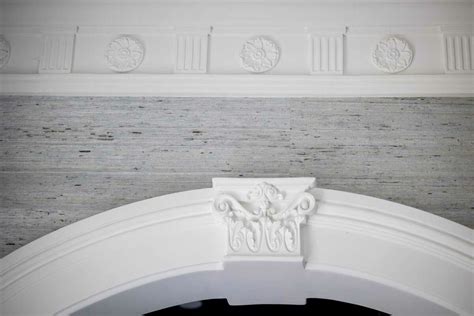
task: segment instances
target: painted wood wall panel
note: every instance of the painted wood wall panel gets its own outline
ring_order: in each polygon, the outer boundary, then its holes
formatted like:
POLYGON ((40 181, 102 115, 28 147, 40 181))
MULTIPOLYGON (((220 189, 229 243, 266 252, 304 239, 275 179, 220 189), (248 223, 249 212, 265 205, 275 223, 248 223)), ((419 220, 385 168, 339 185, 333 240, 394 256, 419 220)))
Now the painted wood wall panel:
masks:
POLYGON ((219 176, 267 177, 316 176, 319 187, 348 191, 391 200, 425 210, 474 228, 474 98, 352 98, 330 99, 302 98, 146 98, 55 97, 1 96, 0 101, 0 184, 0 231, 1 237, 0 252, 2 256, 39 237, 75 221, 127 203, 169 193, 212 186, 210 178, 219 176))

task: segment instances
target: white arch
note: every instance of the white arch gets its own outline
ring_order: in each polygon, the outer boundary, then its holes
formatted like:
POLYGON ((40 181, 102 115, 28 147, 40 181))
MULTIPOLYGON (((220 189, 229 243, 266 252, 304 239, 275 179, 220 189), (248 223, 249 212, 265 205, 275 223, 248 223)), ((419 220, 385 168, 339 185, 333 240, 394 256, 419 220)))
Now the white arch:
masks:
POLYGON ((311 188, 314 180, 310 178, 290 179, 215 179, 213 188, 183 192, 150 199, 120 207, 73 224, 41 238, 17 250, 1 260, 2 290, 1 315, 122 315, 137 315, 166 307, 208 298, 227 298, 231 304, 279 303, 304 304, 306 298, 327 298, 365 306, 395 315, 473 315, 473 231, 467 227, 410 207, 365 196, 331 190, 311 188), (318 201, 315 213, 309 217, 296 241, 302 245, 295 252, 281 251, 233 252, 229 250, 227 228, 212 204, 224 193, 233 197, 247 209, 253 209, 245 195, 253 186, 264 182, 272 184, 283 193, 274 208, 283 207, 307 190, 318 201))

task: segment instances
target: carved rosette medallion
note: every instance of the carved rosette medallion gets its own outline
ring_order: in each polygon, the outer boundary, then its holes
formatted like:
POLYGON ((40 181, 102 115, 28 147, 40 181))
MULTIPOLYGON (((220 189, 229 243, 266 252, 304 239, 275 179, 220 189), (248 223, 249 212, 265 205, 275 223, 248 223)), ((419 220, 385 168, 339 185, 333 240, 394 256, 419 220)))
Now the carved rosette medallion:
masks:
POLYGON ((408 42, 401 38, 394 36, 389 36, 380 41, 376 46, 372 54, 372 61, 375 67, 382 71, 389 73, 396 73, 404 70, 408 68, 412 62, 413 56, 413 52, 408 42))
POLYGON ((1 68, 7 64, 9 60, 11 51, 10 45, 8 41, 1 35, 0 36, 0 68, 1 68))
POLYGON ((244 43, 240 55, 241 67, 245 70, 254 73, 262 73, 267 71, 275 67, 279 60, 280 54, 280 50, 275 42, 265 37, 259 36, 260 37, 255 37, 248 40, 244 43))
POLYGON ((145 52, 144 45, 138 40, 130 36, 123 35, 117 38, 110 42, 106 47, 105 56, 108 67, 114 71, 119 72, 127 72, 131 71, 135 69, 142 63, 144 56, 145 52))
POLYGON ((217 196, 213 203, 213 210, 227 224, 228 242, 229 253, 246 253, 244 252, 267 254, 293 254, 298 255, 300 251, 300 225, 306 222, 307 218, 314 210, 316 203, 314 196, 306 192, 299 193, 291 199, 285 199, 284 193, 272 184, 262 182, 248 192, 246 201, 239 201, 230 194, 223 193, 217 196))

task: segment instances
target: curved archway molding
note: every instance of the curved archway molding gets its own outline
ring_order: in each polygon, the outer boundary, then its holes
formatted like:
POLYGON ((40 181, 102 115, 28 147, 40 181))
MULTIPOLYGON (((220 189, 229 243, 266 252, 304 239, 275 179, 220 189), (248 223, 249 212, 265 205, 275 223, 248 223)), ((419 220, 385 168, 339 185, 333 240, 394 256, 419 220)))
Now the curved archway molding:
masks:
POLYGON ((146 200, 123 206, 70 225, 37 240, 1 259, 1 315, 138 315, 167 307, 210 298, 226 298, 232 305, 253 304, 304 304, 307 298, 325 298, 361 305, 395 315, 473 315, 474 253, 473 231, 467 227, 410 207, 361 195, 316 188, 314 178, 263 178, 248 179, 216 178, 212 188, 177 193, 146 200))

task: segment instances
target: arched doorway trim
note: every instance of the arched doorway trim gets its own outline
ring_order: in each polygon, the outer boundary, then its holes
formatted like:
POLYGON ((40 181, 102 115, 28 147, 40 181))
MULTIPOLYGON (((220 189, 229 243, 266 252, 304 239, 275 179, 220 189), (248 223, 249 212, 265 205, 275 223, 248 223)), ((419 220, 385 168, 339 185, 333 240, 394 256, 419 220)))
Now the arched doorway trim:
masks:
POLYGON ((395 315, 473 315, 473 233, 470 229, 431 214, 406 206, 365 196, 331 190, 314 188, 314 178, 283 179, 215 179, 213 188, 176 193, 131 204, 108 211, 68 226, 35 241, 2 259, 2 311, 8 315, 42 314, 79 315, 119 312, 140 314, 169 306, 207 298, 227 298, 231 304, 281 303, 302 304, 309 297, 334 299, 366 306, 395 315), (289 212, 293 217, 272 216, 273 230, 255 231, 255 221, 243 221, 245 242, 260 233, 260 242, 267 248, 252 252, 249 248, 229 249, 229 226, 216 211, 215 203, 223 194, 234 198, 240 206, 254 213, 264 210, 267 214, 289 212), (274 201, 251 200, 248 193, 263 183, 269 184, 271 193, 276 193, 274 201), (311 202, 298 204, 305 212, 300 228, 290 224, 297 216, 293 202, 301 196, 314 199, 315 205, 310 211, 311 202), (269 250, 266 238, 274 232, 281 238, 271 239, 282 243, 278 251, 269 250), (296 251, 289 251, 284 242, 296 244, 296 251))

